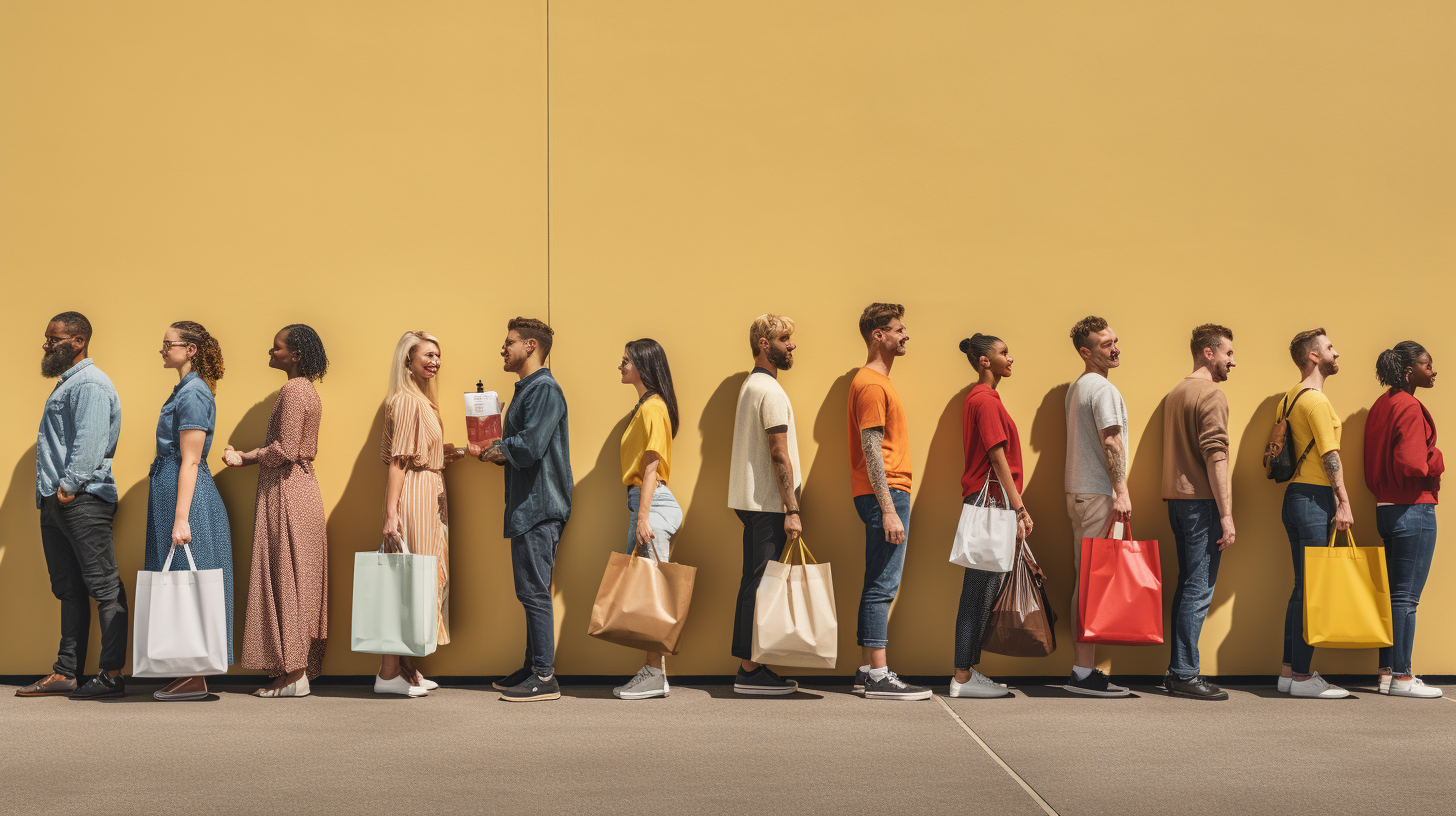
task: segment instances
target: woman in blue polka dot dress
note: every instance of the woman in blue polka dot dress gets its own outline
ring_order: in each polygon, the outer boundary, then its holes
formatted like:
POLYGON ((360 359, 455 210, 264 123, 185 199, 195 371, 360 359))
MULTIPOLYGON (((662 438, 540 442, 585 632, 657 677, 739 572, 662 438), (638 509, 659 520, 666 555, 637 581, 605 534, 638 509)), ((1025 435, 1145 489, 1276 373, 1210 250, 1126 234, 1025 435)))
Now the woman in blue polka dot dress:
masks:
MULTIPOLYGON (((234 662, 233 649, 234 584, 230 530, 226 512, 206 461, 215 428, 216 414, 214 390, 225 369, 219 343, 200 324, 189 321, 174 322, 165 334, 160 352, 164 367, 177 370, 180 381, 162 407, 158 423, 156 456, 150 472, 145 570, 160 571, 172 547, 188 544, 198 570, 223 569, 226 611, 229 666, 234 662)), ((202 699, 209 693, 204 677, 180 677, 153 695, 163 701, 202 699)), ((179 553, 173 560, 172 570, 188 569, 186 558, 179 553)))

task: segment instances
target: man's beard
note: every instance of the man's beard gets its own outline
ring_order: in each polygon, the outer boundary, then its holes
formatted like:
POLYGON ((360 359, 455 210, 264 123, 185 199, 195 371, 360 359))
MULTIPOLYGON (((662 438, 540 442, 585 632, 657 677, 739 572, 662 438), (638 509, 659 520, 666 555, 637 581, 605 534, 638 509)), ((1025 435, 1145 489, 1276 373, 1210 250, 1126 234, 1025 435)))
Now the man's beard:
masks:
POLYGON ((778 370, 789 370, 792 366, 792 358, 786 350, 780 350, 770 346, 767 351, 767 358, 778 370))
POLYGON ((1339 368, 1337 362, 1333 360, 1319 363, 1319 369, 1322 376, 1327 377, 1332 376, 1338 372, 1339 368))
POLYGON ((70 344, 54 346, 44 353, 41 362, 41 373, 44 378, 55 378, 60 376, 71 367, 74 356, 74 350, 70 344))

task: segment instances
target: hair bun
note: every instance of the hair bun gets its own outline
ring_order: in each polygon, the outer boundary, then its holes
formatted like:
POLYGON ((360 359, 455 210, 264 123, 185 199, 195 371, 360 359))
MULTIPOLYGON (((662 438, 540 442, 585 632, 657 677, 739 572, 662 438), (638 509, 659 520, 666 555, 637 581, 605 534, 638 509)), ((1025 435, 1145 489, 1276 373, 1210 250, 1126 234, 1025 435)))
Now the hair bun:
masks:
POLYGON ((963 353, 969 353, 971 346, 972 340, 968 338, 959 342, 959 350, 963 353))

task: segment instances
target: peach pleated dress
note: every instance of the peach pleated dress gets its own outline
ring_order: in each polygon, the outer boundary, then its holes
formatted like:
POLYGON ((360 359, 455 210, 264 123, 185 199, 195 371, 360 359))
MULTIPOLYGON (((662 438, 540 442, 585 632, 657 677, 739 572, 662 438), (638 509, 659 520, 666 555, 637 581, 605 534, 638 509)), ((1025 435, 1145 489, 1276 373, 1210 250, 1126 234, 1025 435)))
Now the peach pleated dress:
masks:
POLYGON ((245 668, 266 670, 272 678, 303 668, 310 680, 320 676, 328 632, 328 554, 324 506, 312 463, 316 456, 322 409, 321 400, 311 381, 298 376, 287 381, 276 400, 269 421, 266 444, 258 453, 259 469, 250 581, 245 617, 241 665, 245 668))
POLYGON ((406 464, 406 474, 400 498, 399 510, 405 543, 412 554, 436 556, 438 573, 439 645, 450 643, 448 623, 449 575, 447 503, 442 473, 444 466, 443 431, 437 409, 424 397, 402 392, 387 401, 381 445, 381 456, 386 465, 402 458, 406 464))

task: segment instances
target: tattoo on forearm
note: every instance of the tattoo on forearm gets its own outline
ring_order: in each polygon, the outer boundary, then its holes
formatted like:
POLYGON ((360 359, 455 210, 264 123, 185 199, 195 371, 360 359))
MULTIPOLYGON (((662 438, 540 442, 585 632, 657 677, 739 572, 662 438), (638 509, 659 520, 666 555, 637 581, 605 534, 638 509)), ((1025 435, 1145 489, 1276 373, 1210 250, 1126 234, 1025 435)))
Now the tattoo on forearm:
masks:
POLYGON ((889 490, 883 464, 883 450, 882 446, 884 434, 883 428, 876 427, 862 430, 861 435, 861 442, 865 460, 868 479, 877 497, 882 499, 888 496, 889 490))
POLYGON ((1108 474, 1114 484, 1125 482, 1126 478, 1126 462, 1125 453, 1122 449, 1121 445, 1111 441, 1104 440, 1103 448, 1108 474))
POLYGON ((775 459, 774 463, 774 467, 780 490, 786 501, 786 507, 789 503, 789 499, 793 496, 793 479, 792 466, 790 462, 775 459))
POLYGON ((1331 451, 1322 458, 1323 467, 1328 477, 1332 481, 1341 469, 1341 462, 1338 451, 1331 451))

